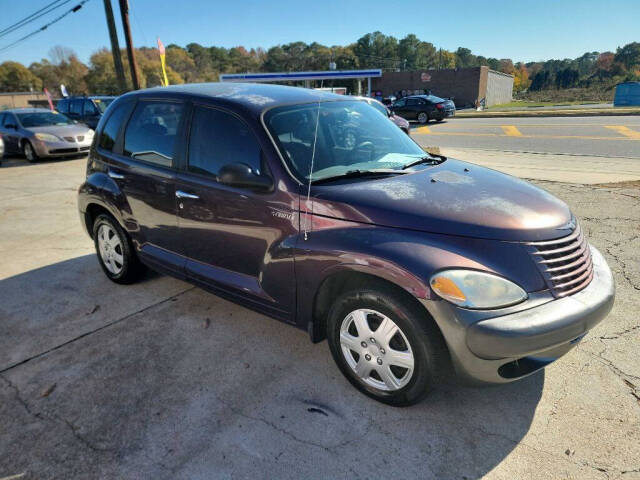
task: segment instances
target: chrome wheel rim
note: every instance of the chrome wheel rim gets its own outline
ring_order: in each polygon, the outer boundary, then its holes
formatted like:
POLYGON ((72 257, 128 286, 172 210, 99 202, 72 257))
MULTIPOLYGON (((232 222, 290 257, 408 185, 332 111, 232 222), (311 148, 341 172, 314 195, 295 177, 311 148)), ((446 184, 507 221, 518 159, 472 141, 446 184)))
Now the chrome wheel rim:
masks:
POLYGON ((376 389, 384 391, 393 391, 401 389, 408 384, 413 375, 415 360, 408 339, 396 323, 386 316, 374 310, 366 309, 357 309, 348 314, 342 322, 340 330, 340 339, 341 349, 344 359, 352 370, 363 383, 376 389))
POLYGON ((35 159, 35 155, 34 154, 33 149, 30 143, 26 142, 24 146, 24 150, 27 160, 31 161, 35 159))
POLYGON ((426 123, 427 119, 427 115, 425 113, 421 113, 418 115, 418 119, 420 123, 426 123))
POLYGON ((100 256, 106 269, 114 275, 118 275, 122 271, 124 264, 124 258, 121 240, 114 230, 108 225, 102 224, 98 230, 98 248, 100 256))

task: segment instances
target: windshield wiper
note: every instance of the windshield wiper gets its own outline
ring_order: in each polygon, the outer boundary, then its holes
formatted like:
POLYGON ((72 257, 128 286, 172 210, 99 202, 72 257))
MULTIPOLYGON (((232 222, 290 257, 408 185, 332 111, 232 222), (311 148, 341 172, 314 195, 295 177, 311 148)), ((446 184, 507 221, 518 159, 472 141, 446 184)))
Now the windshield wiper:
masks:
POLYGON ((437 165, 442 163, 446 161, 447 157, 441 155, 431 154, 422 157, 418 159, 403 166, 401 169, 404 170, 420 164, 424 164, 437 165))
POLYGON ((346 172, 336 175, 334 175, 317 179, 311 181, 311 184, 317 184, 331 181, 336 180, 348 178, 359 178, 372 176, 387 175, 392 175, 403 174, 407 173, 400 170, 389 169, 385 169, 363 170, 358 169, 354 170, 350 170, 346 172))

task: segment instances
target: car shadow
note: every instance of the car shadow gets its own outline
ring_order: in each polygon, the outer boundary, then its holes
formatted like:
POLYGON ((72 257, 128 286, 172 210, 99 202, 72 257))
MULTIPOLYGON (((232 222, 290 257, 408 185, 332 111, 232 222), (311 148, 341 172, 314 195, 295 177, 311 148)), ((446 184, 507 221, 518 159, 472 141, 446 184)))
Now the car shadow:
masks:
POLYGON ((360 478, 374 471, 379 475, 401 478, 480 478, 501 463, 527 434, 545 385, 542 371, 517 383, 487 388, 468 388, 450 382, 434 390, 423 402, 408 408, 396 408, 380 404, 359 393, 341 376, 330 355, 326 342, 313 346, 305 332, 252 312, 180 281, 150 272, 140 283, 124 287, 110 282, 102 273, 94 255, 86 255, 23 273, 0 281, 0 400, 5 400, 4 415, 0 415, 0 429, 12 452, 0 452, 8 460, 7 471, 30 471, 37 477, 79 477, 161 478, 170 470, 174 478, 206 478, 232 471, 236 477, 269 478, 360 478), (29 448, 35 436, 46 449, 29 448), (23 429, 24 417, 29 417, 30 429, 23 429))

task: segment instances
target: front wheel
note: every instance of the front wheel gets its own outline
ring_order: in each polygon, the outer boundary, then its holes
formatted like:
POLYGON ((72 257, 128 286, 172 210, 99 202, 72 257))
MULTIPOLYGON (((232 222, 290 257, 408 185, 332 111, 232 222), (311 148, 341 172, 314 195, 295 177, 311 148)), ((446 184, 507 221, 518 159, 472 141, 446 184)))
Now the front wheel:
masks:
POLYGON ((93 237, 100 264, 104 272, 109 279, 120 284, 127 284, 132 283, 138 279, 143 270, 142 266, 134 252, 133 247, 127 235, 119 224, 111 216, 104 214, 100 214, 96 219, 93 226, 93 237))
POLYGON ((30 141, 26 140, 25 139, 23 146, 23 153, 28 162, 32 163, 38 160, 38 157, 30 141))
POLYGON ((420 112, 418 115, 417 119, 420 124, 425 124, 428 122, 429 118, 426 112, 420 112))
POLYGON ((348 292, 339 297, 329 313, 327 337, 333 357, 341 371, 350 382, 363 393, 381 402, 398 406, 404 406, 414 404, 430 391, 441 369, 447 351, 440 332, 428 315, 412 305, 400 295, 375 289, 365 289, 348 292))

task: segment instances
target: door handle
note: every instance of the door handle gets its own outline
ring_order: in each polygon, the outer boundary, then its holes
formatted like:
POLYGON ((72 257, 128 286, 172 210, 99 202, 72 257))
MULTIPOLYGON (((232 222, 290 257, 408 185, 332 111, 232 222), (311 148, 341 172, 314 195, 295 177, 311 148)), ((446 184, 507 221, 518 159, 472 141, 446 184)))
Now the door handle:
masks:
POLYGON ((126 177, 122 174, 118 173, 111 170, 108 171, 108 176, 113 179, 123 179, 126 177))
POLYGON ((180 190, 176 190, 175 194, 177 198, 181 198, 182 200, 183 198, 190 199, 197 199, 201 198, 197 195, 185 192, 180 190))

